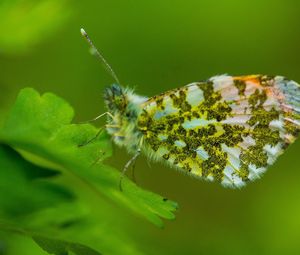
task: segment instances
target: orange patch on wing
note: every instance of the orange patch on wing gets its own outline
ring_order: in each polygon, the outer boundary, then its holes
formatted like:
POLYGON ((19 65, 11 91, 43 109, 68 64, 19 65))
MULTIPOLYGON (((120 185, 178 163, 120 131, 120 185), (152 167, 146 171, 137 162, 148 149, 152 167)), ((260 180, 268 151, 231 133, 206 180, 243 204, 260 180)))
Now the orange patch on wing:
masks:
POLYGON ((238 80, 246 82, 249 81, 247 82, 252 82, 254 84, 258 86, 261 86, 260 81, 259 79, 260 75, 248 75, 246 76, 237 76, 233 77, 234 80, 238 80))
POLYGON ((235 80, 237 80, 246 82, 250 82, 255 86, 259 88, 263 88, 266 93, 268 97, 272 97, 277 99, 281 101, 281 102, 285 99, 284 95, 280 91, 276 90, 272 87, 265 87, 261 85, 260 79, 261 75, 248 75, 246 76, 237 76, 232 78, 235 80))

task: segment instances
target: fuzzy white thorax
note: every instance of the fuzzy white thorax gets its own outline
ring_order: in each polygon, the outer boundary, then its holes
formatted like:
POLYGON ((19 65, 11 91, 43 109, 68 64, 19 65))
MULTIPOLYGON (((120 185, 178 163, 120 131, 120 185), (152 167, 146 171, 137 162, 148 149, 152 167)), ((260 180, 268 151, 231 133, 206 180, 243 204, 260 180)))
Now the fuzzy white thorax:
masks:
POLYGON ((113 141, 118 145, 126 148, 129 152, 134 153, 141 148, 142 138, 142 134, 139 130, 137 126, 137 121, 139 115, 143 109, 143 104, 148 98, 134 94, 132 89, 123 88, 118 85, 113 85, 106 89, 104 96, 107 107, 109 111, 113 116, 113 118, 109 117, 106 128, 108 133, 112 136, 113 141))

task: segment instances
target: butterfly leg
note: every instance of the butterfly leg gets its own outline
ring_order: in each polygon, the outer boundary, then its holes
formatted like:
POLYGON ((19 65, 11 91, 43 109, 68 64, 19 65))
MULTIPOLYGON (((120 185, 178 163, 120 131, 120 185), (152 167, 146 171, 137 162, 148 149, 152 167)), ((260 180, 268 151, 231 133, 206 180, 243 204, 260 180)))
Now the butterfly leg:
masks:
POLYGON ((87 145, 97 139, 99 136, 103 131, 104 127, 101 127, 98 131, 95 136, 83 143, 78 145, 78 147, 82 147, 87 145))
POLYGON ((134 164, 138 156, 140 155, 141 151, 142 150, 138 149, 134 156, 128 161, 124 167, 120 177, 119 184, 119 188, 121 192, 122 190, 122 181, 124 177, 126 172, 128 169, 130 165, 134 164))
MULTIPOLYGON (((82 147, 90 143, 96 139, 97 139, 100 134, 102 133, 103 129, 103 128, 102 126, 94 137, 87 141, 82 144, 79 144, 78 147, 82 147)), ((114 118, 112 114, 110 112, 106 112, 101 114, 95 118, 94 119, 79 123, 82 124, 84 124, 92 122, 97 120, 106 115, 110 116, 113 119, 114 118)))
POLYGON ((136 161, 132 163, 132 179, 134 183, 136 183, 135 170, 136 161))
POLYGON ((110 116, 113 120, 114 116, 109 112, 105 112, 101 114, 93 119, 86 121, 78 123, 80 124, 84 124, 88 123, 93 122, 101 118, 106 115, 110 116))

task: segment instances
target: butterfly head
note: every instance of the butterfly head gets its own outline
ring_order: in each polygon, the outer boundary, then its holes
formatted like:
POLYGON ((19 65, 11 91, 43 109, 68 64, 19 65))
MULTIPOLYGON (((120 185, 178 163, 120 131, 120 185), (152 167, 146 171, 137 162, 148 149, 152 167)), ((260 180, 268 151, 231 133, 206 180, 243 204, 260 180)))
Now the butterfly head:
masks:
POLYGON ((120 86, 116 84, 114 84, 109 87, 105 89, 104 94, 104 99, 107 107, 110 113, 115 114, 116 112, 120 112, 120 113, 124 112, 128 104, 128 100, 127 98, 125 89, 120 86))

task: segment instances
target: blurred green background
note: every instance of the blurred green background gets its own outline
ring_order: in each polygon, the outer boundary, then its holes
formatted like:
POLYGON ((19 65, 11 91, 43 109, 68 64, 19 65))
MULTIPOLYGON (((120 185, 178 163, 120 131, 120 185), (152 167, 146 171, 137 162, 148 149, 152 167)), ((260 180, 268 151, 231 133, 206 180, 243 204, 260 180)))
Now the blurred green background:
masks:
MULTIPOLYGON (((241 0, 190 0, 186 1, 172 0, 160 0, 144 1, 132 0, 66 1, 0 0, 0 123, 21 88, 30 86, 42 92, 51 91, 69 101, 76 111, 75 122, 91 119, 104 111, 102 90, 114 81, 89 53, 87 44, 81 37, 79 30, 83 26, 108 61, 112 65, 122 84, 135 88, 137 93, 149 96, 192 82, 206 79, 214 75, 226 73, 236 75, 261 73, 286 76, 300 82, 300 39, 299 24, 300 2, 293 0, 241 0)), ((165 229, 158 229, 142 219, 137 218, 124 210, 120 210, 120 219, 128 223, 128 232, 145 254, 292 254, 300 254, 300 186, 299 155, 300 144, 298 140, 276 163, 262 179, 241 190, 224 189, 219 184, 202 182, 188 177, 157 163, 148 164, 144 156, 139 159, 136 166, 137 183, 141 186, 178 202, 180 207, 175 221, 166 222, 165 229)), ((46 254, 28 238, 0 233, 0 254, 11 255, 33 255, 46 254)), ((111 164, 121 170, 130 157, 125 150, 115 148, 111 164)))

